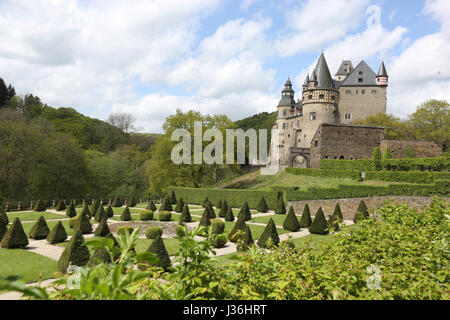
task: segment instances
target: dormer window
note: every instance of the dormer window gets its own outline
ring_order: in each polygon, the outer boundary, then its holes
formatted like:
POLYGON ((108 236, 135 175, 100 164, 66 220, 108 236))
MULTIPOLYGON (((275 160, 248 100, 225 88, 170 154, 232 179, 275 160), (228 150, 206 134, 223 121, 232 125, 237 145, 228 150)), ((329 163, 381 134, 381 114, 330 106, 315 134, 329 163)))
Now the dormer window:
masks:
POLYGON ((363 82, 363 78, 358 78, 358 83, 362 83, 363 82))
POLYGON ((359 71, 359 75, 362 75, 364 73, 361 71, 359 71))

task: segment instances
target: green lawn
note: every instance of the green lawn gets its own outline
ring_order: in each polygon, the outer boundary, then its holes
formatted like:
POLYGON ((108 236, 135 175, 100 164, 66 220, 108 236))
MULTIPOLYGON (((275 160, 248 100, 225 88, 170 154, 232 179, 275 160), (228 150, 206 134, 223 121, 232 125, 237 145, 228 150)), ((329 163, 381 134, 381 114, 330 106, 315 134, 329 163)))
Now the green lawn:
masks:
MULTIPOLYGON (((277 226, 282 226, 286 218, 287 214, 274 214, 274 215, 258 217, 257 218, 253 218, 249 221, 253 222, 262 223, 266 223, 266 225, 271 218, 272 218, 274 222, 277 226)), ((300 216, 297 216, 298 220, 300 220, 300 216)))
POLYGON ((39 275, 41 280, 53 278, 53 273, 59 272, 57 262, 51 259, 23 249, 0 249, 0 277, 17 276, 21 276, 26 283, 39 281, 39 275))
MULTIPOLYGON (((73 235, 73 229, 70 229, 69 226, 69 221, 67 220, 63 221, 61 221, 66 231, 67 235, 73 235)), ((35 223, 31 223, 24 223, 22 224, 25 232, 28 235, 29 232, 35 223)), ((52 221, 47 221, 47 224, 50 230, 59 222, 55 220, 50 220, 52 221)), ((94 220, 91 220, 91 224, 93 221, 94 220)))
POLYGON ((12 222, 17 218, 18 218, 22 221, 37 221, 41 215, 47 220, 52 219, 62 219, 67 218, 66 216, 48 212, 27 212, 19 213, 21 212, 17 213, 7 213, 10 222, 12 222))

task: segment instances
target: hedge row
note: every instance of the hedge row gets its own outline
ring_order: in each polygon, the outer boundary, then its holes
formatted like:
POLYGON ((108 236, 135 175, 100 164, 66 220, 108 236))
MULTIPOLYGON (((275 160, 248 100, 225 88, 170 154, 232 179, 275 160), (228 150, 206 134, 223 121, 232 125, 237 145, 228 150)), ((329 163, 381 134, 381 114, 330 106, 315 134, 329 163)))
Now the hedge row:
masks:
MULTIPOLYGON (((383 170, 392 171, 450 171, 450 157, 436 157, 434 158, 390 159, 379 161, 383 170)), ((344 160, 324 159, 320 161, 320 169, 341 170, 376 171, 376 161, 371 159, 351 160, 344 160)))
POLYGON ((285 172, 296 175, 302 175, 319 177, 323 177, 346 178, 350 178, 356 180, 360 180, 361 176, 361 172, 356 170, 338 170, 320 169, 292 168, 288 167, 290 168, 286 168, 285 172))
POLYGON ((195 188, 173 187, 168 187, 168 191, 169 195, 173 190, 177 198, 182 197, 185 203, 202 205, 206 197, 214 204, 218 203, 220 200, 227 201, 228 206, 235 208, 240 208, 246 201, 250 208, 256 208, 261 200, 262 197, 264 197, 270 209, 275 209, 277 204, 278 192, 235 189, 217 189, 195 188))
MULTIPOLYGON (((376 180, 398 182, 402 182, 431 184, 438 180, 450 180, 450 172, 438 172, 416 171, 365 171, 365 180, 376 180)), ((286 168, 286 173, 301 175, 323 177, 346 178, 350 178, 356 180, 361 180, 361 172, 356 170, 339 170, 317 169, 293 168, 286 168)), ((284 190, 288 192, 293 190, 284 190)))
POLYGON ((389 185, 388 187, 359 185, 341 185, 337 188, 315 188, 315 187, 300 191, 293 191, 287 192, 286 197, 287 201, 304 200, 335 199, 346 198, 368 197, 375 196, 421 196, 444 195, 449 195, 450 181, 448 180, 439 180, 432 184, 401 184, 389 185))

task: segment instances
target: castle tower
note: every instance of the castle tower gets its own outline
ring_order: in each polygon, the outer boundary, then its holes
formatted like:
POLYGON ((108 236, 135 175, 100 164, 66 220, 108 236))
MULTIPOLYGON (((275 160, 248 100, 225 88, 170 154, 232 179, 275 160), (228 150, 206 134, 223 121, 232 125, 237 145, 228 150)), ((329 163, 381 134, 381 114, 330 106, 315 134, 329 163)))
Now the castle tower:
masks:
POLYGON ((313 137, 321 123, 337 123, 337 108, 339 100, 339 92, 336 88, 327 64, 324 54, 322 53, 319 59, 312 75, 307 89, 302 91, 303 101, 303 112, 302 131, 298 142, 298 146, 304 148, 309 148, 313 137))
POLYGON ((346 79, 347 77, 353 70, 354 69, 351 61, 349 60, 343 60, 340 67, 339 67, 338 71, 335 75, 334 79, 338 81, 342 81, 346 79))
POLYGON ((376 79, 377 84, 381 86, 388 86, 388 80, 389 76, 387 74, 386 69, 384 63, 384 61, 382 61, 382 63, 379 69, 376 79))

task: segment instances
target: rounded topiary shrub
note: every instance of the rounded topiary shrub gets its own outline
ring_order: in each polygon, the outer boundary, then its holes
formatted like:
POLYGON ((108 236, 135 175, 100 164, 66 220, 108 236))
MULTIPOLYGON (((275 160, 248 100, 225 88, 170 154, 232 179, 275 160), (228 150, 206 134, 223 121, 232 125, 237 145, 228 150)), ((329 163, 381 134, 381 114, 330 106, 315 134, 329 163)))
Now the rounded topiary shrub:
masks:
POLYGON ((212 234, 221 234, 224 232, 225 228, 225 224, 222 220, 218 219, 212 219, 210 220, 211 224, 211 230, 212 234))
POLYGON ((47 237, 47 241, 52 244, 60 243, 66 241, 67 237, 67 234, 65 229, 61 221, 59 221, 53 228, 47 237))
POLYGON ((150 227, 146 229, 146 238, 149 239, 154 239, 158 236, 162 236, 163 232, 163 229, 160 227, 150 227))
POLYGON ((171 212, 165 211, 160 211, 158 214, 158 220, 161 221, 171 221, 171 212))
POLYGON ((223 234, 219 234, 215 239, 212 244, 213 244, 214 248, 223 248, 226 244, 228 241, 227 237, 223 234))
POLYGON ((140 213, 140 220, 143 221, 149 221, 153 220, 154 212, 150 210, 145 210, 140 213))
POLYGON ((184 237, 186 236, 186 232, 185 227, 184 225, 177 225, 176 229, 176 233, 177 237, 182 238, 180 237, 184 237))
POLYGON ((36 223, 34 224, 29 233, 29 238, 36 240, 39 240, 46 239, 50 232, 50 230, 43 216, 40 216, 40 217, 36 223))
POLYGON ((119 235, 125 235, 126 233, 130 234, 134 231, 133 227, 129 226, 121 226, 116 229, 116 233, 119 235))

